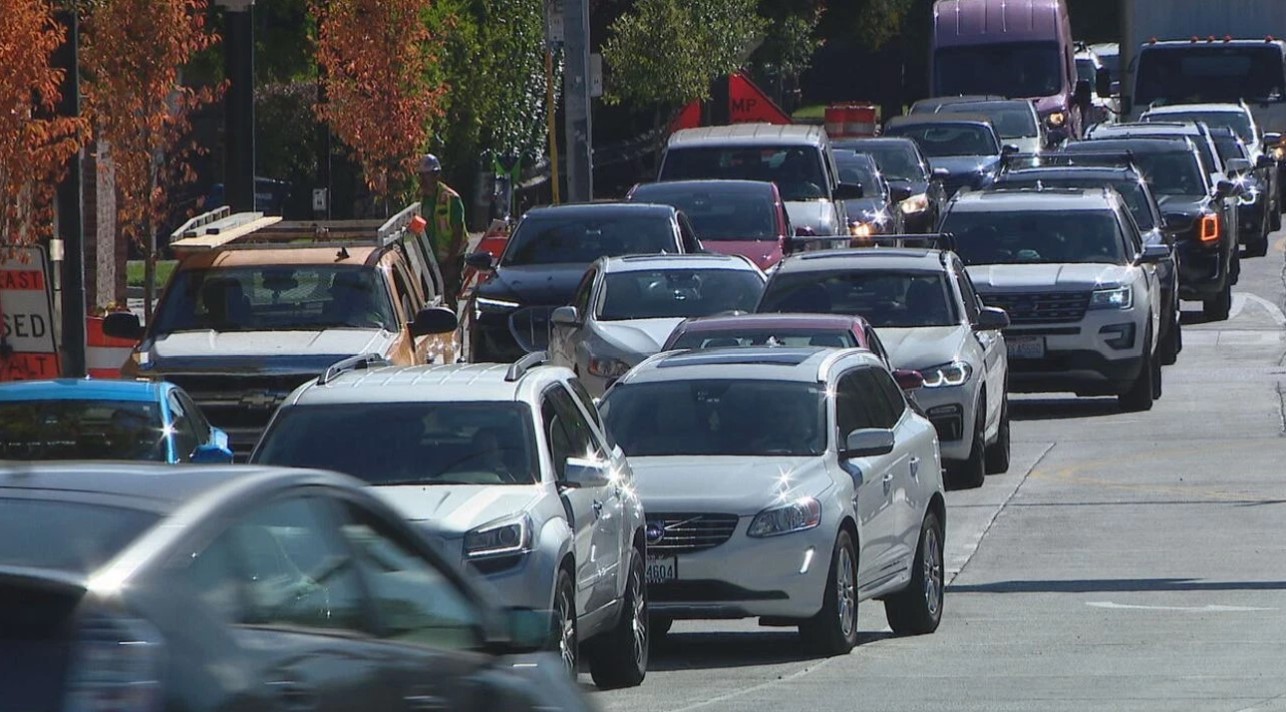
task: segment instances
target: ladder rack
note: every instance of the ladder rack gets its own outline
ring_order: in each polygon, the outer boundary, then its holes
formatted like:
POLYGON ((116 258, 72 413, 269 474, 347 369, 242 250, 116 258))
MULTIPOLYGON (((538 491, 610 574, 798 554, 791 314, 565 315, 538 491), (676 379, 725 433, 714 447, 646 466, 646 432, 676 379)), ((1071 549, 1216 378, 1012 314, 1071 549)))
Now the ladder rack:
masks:
POLYGON ((414 230, 413 221, 419 216, 420 206, 415 202, 387 220, 320 220, 284 221, 280 216, 267 216, 259 212, 232 213, 228 207, 224 206, 192 218, 171 234, 170 248, 177 252, 197 252, 234 249, 266 249, 336 247, 365 244, 380 247, 395 243, 414 230))

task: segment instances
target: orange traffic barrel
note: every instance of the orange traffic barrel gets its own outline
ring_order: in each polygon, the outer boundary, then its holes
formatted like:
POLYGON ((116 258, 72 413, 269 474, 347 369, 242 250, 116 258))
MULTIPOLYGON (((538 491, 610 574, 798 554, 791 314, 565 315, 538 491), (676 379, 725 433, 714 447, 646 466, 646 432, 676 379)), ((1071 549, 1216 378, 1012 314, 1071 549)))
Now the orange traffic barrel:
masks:
POLYGON ((91 316, 87 318, 86 341, 86 366, 88 375, 95 378, 121 378, 121 368, 129 358, 136 343, 132 340, 109 337, 103 333, 103 317, 91 316))
POLYGON ((865 104, 863 105, 851 105, 845 108, 844 119, 844 136, 852 136, 869 137, 875 135, 877 123, 877 106, 865 104))

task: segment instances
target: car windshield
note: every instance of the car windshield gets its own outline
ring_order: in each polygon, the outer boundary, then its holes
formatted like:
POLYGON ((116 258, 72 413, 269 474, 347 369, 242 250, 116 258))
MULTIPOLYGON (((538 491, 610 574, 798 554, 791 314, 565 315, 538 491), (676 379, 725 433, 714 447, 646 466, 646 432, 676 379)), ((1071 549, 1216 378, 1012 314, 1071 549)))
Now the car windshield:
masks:
POLYGON ((997 103, 981 102, 979 103, 962 103, 950 105, 950 112, 958 113, 982 114, 991 121, 998 135, 1002 138, 1033 138, 1039 135, 1036 113, 1030 108, 997 103))
POLYGON ((1111 210, 1043 211, 953 211, 944 218, 942 230, 955 235, 957 253, 967 265, 998 264, 1068 263, 1092 263, 1125 264, 1123 242, 1115 215, 1111 210))
POLYGON ((124 460, 167 461, 169 453, 159 403, 149 402, 94 400, 60 400, 0 402, 0 460, 124 460))
POLYGON ((264 265, 258 266, 179 270, 166 292, 156 317, 153 335, 187 331, 211 330, 221 332, 316 330, 331 328, 398 329, 398 324, 383 274, 376 267, 316 265, 264 265))
POLYGON ((608 273, 605 279, 604 294, 597 318, 602 321, 707 316, 724 312, 753 310, 763 290, 764 280, 755 272, 743 270, 713 269, 656 269, 608 273))
POLYGON ((521 403, 429 401, 292 406, 281 409, 254 456, 256 463, 333 470, 351 475, 373 485, 415 484, 424 485, 508 485, 536 483, 539 479, 530 409, 521 403))
POLYGON ((869 269, 843 271, 778 273, 773 277, 756 311, 760 313, 825 313, 863 316, 875 328, 893 328, 955 325, 960 322, 944 273, 924 271, 907 272, 869 269))
POLYGON ((816 383, 758 380, 706 379, 619 384, 610 389, 600 406, 606 424, 628 456, 816 456, 826 450, 826 401, 822 386, 816 383))
POLYGON ((909 124, 889 127, 885 135, 907 137, 915 141, 924 155, 930 157, 999 155, 1000 147, 993 132, 984 125, 973 124, 930 123, 926 124, 909 124))
POLYGON ((894 143, 878 144, 877 143, 846 145, 847 149, 871 155, 887 180, 921 181, 927 179, 924 170, 914 150, 907 146, 894 143))
POLYGON ((670 218, 666 213, 629 210, 618 213, 595 211, 579 214, 554 212, 524 218, 516 229, 503 255, 502 266, 512 266, 558 264, 587 265, 600 257, 630 254, 679 253, 678 239, 670 218))
POLYGON ((668 181, 714 179, 776 182, 783 201, 806 201, 830 198, 829 185, 820 150, 812 147, 794 146, 725 146, 721 147, 680 147, 667 150, 659 180, 668 181))
POLYGON ((863 187, 865 198, 878 198, 883 192, 883 184, 871 157, 845 150, 835 151, 835 159, 841 183, 858 184, 863 187))
POLYGON ((1286 88, 1282 52, 1276 45, 1266 43, 1258 46, 1234 45, 1191 46, 1146 48, 1139 54, 1135 102, 1143 107, 1156 102, 1175 104, 1282 101, 1286 88))
POLYGON ((667 345, 667 349, 690 349, 694 350, 730 347, 761 346, 805 347, 815 346, 838 348, 850 348, 860 345, 850 330, 818 329, 794 327, 739 330, 720 329, 707 331, 698 329, 686 331, 667 345))
POLYGON ((1035 98, 1055 95, 1063 89, 1060 49, 1055 42, 1010 42, 1002 43, 941 48, 936 51, 934 61, 935 89, 938 96, 965 95, 996 95, 1014 98, 1035 98))
MULTIPOLYGON (((1172 195, 1195 196, 1205 195, 1208 191, 1205 175, 1196 154, 1186 151, 1140 151, 1133 154, 1133 159, 1143 173, 1153 193, 1158 196, 1172 195)), ((1074 142, 1068 145, 1065 150, 1070 153, 1076 152, 1078 147, 1083 147, 1092 152, 1095 148, 1091 142, 1074 142)))
POLYGON ((1164 112, 1144 116, 1144 120, 1158 122, 1169 122, 1173 121, 1188 122, 1202 122, 1213 128, 1227 128, 1235 132, 1243 141, 1254 142, 1253 130, 1250 118, 1247 114, 1237 111, 1199 112, 1195 111, 1189 112, 1164 112))
POLYGON ((655 203, 670 205, 684 212, 690 220, 698 239, 705 241, 770 241, 779 239, 781 230, 777 217, 777 204, 768 189, 745 189, 706 187, 695 187, 691 185, 652 184, 636 189, 631 199, 636 202, 655 203))
POLYGON ((1007 188, 1034 188, 1038 186, 1048 187, 1096 189, 1108 185, 1122 195, 1140 229, 1146 231, 1156 227, 1153 214, 1148 203, 1148 196, 1143 185, 1136 179, 1117 179, 1059 176, 1024 176, 1015 178, 1011 177, 1004 178, 998 185, 1007 188))
POLYGON ((150 512, 119 507, 57 500, 18 498, 0 498, 0 566, 57 570, 88 575, 113 558, 159 520, 159 515, 150 512))

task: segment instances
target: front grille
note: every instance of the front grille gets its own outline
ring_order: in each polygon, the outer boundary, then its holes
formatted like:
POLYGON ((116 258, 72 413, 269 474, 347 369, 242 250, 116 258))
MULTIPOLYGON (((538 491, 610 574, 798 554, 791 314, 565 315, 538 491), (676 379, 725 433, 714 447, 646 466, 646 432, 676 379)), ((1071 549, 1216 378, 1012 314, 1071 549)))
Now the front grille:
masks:
POLYGON ((317 376, 315 374, 297 374, 279 375, 164 374, 165 378, 183 388, 196 402, 211 424, 228 432, 236 451, 248 450, 255 442, 277 408, 294 389, 317 376))
POLYGON ((549 306, 520 308, 511 315, 509 320, 511 332, 519 345, 524 351, 529 353, 547 349, 549 343, 550 323, 550 318, 555 307, 549 306))
POLYGON ((728 514, 663 514, 649 517, 647 521, 647 546, 650 554, 663 555, 687 554, 711 549, 729 540, 737 526, 738 516, 728 514))
POLYGON ((1091 294, 1087 292, 1041 292, 1039 293, 1003 293, 983 295, 983 300, 986 305, 1003 309, 1008 313, 1012 325, 1027 324, 1072 323, 1081 321, 1088 307, 1091 294))

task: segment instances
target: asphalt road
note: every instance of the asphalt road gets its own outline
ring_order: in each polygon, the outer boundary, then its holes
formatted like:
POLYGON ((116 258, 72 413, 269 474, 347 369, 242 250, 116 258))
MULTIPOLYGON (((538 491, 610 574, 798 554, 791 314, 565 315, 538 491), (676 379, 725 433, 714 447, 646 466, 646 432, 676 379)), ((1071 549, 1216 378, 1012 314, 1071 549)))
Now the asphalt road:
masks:
POLYGON ((680 622, 664 645, 654 649, 648 678, 640 688, 590 694, 603 710, 626 712, 686 712, 690 710, 959 710, 1286 711, 1286 540, 1286 419, 1282 402, 1286 386, 1285 239, 1278 233, 1268 257, 1245 260, 1230 320, 1202 324, 1198 304, 1185 304, 1185 350, 1164 375, 1164 396, 1148 414, 1120 414, 1113 399, 1015 396, 1013 403, 1014 463, 1009 474, 989 477, 983 489, 948 493, 947 594, 943 624, 931 637, 894 638, 888 631, 880 602, 864 602, 859 611, 861 642, 848 657, 811 658, 789 629, 758 628, 753 622, 680 622))

